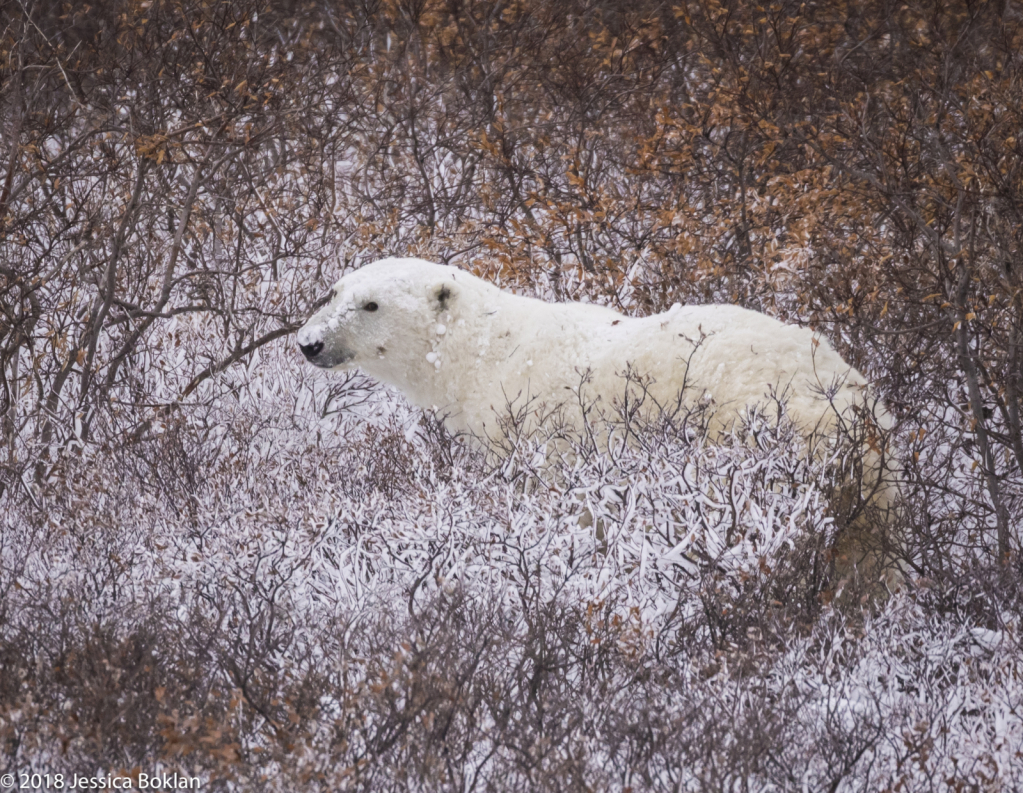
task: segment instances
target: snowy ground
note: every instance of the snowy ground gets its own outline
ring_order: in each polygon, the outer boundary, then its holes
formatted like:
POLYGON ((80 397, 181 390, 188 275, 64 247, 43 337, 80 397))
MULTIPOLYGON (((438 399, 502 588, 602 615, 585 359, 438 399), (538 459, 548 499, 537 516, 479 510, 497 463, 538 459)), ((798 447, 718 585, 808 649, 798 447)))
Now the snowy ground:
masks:
POLYGON ((638 445, 620 446, 607 456, 580 452, 551 466, 538 439, 528 440, 495 467, 391 394, 355 376, 327 399, 333 380, 303 367, 290 352, 249 371, 235 401, 169 419, 156 443, 112 477, 103 458, 69 469, 66 501, 50 504, 45 520, 11 513, 4 528, 5 639, 24 653, 12 663, 39 693, 3 715, 2 733, 20 770, 109 771, 147 765, 154 737, 170 742, 160 767, 201 775, 211 786, 235 789, 476 789, 853 790, 1010 789, 1023 785, 1023 723, 1018 604, 981 603, 986 595, 932 590, 919 581, 872 609, 830 605, 823 542, 832 528, 821 486, 828 468, 806 462, 801 440, 751 414, 747 431, 718 446, 704 441, 695 415, 687 432, 672 424, 643 428, 638 445), (147 673, 130 664, 129 647, 148 658, 147 673), (274 389, 283 374, 300 386, 274 389))

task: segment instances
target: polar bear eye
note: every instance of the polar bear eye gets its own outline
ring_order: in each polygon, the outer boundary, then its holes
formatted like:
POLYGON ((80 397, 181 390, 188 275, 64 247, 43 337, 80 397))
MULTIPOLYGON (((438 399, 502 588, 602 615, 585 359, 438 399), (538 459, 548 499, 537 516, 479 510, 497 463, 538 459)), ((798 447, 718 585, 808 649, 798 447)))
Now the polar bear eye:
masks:
POLYGON ((365 304, 363 308, 367 311, 371 312, 375 312, 379 308, 377 303, 372 301, 365 304))

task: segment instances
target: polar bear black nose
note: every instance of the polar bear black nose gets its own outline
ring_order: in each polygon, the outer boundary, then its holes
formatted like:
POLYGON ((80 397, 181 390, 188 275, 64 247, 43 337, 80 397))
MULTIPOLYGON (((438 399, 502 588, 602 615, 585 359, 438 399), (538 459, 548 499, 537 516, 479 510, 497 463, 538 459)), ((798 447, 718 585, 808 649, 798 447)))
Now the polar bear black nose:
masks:
POLYGON ((302 352, 308 360, 312 360, 323 348, 323 342, 318 341, 311 344, 305 345, 299 345, 302 352))

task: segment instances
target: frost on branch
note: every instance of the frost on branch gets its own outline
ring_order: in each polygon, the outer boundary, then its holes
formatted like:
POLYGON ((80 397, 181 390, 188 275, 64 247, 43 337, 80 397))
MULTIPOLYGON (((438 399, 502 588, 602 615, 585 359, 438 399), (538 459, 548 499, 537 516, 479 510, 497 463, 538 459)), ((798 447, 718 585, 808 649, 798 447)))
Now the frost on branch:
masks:
POLYGON ((961 616, 941 616, 926 591, 888 603, 874 616, 831 610, 829 599, 830 482, 847 452, 843 445, 813 455, 788 423, 752 410, 722 442, 708 442, 700 409, 644 423, 624 416, 593 417, 590 433, 571 441, 563 432, 515 439, 499 463, 444 433, 439 423, 354 380, 343 386, 303 378, 296 367, 297 389, 275 389, 273 372, 254 378, 260 397, 176 415, 118 469, 67 459, 63 485, 44 506, 8 515, 3 537, 6 669, 0 737, 19 763, 43 762, 52 770, 163 758, 168 765, 242 787, 294 790, 311 778, 353 789, 448 789, 473 777, 484 790, 544 789, 571 775, 598 789, 644 778, 649 786, 696 790, 739 783, 764 791, 804 779, 813 790, 838 779, 849 789, 920 782, 940 773, 968 780, 1016 780, 1012 757, 1020 738, 1016 605, 992 614, 977 596, 952 605, 961 616), (589 445, 599 436, 608 441, 606 454, 589 445), (285 410, 296 399, 314 410, 285 410))

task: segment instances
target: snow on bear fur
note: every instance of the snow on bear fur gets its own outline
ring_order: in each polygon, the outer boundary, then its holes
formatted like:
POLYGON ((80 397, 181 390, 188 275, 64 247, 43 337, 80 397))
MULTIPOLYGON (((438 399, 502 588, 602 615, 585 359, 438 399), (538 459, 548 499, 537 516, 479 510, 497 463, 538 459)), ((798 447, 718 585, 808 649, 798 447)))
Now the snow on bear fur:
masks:
MULTIPOLYGON (((299 329, 298 342, 309 362, 326 369, 358 368, 401 391, 416 405, 437 411, 451 431, 500 445, 510 412, 528 417, 516 429, 528 433, 542 416, 556 415, 570 427, 582 427, 582 404, 615 413, 615 403, 642 381, 644 404, 669 408, 699 404, 709 408, 711 434, 729 430, 748 405, 774 403, 780 396, 792 421, 804 433, 831 431, 840 420, 855 429, 864 446, 862 480, 838 487, 837 519, 844 527, 834 549, 839 578, 876 573, 876 531, 848 508, 861 498, 885 510, 891 506, 896 492, 881 432, 890 422, 882 406, 870 397, 864 376, 844 362, 824 339, 809 331, 733 305, 674 306, 663 314, 633 319, 606 308, 578 303, 551 303, 510 294, 462 270, 415 259, 391 258, 369 264, 337 281, 327 305, 299 329)), ((890 588, 901 580, 894 572, 887 581, 890 588)))
MULTIPOLYGON (((784 395, 790 419, 804 432, 832 427, 838 415, 851 420, 853 407, 868 403, 865 377, 845 363, 826 340, 809 331, 733 305, 673 306, 668 312, 643 318, 627 317, 607 308, 578 303, 550 303, 508 293, 462 270, 417 259, 390 258, 369 264, 337 281, 328 304, 307 322, 297 336, 304 355, 316 366, 331 369, 361 368, 364 372, 401 390, 415 405, 436 410, 450 430, 496 441, 511 407, 564 405, 578 415, 579 398, 610 401, 623 396, 626 370, 646 381, 649 396, 659 405, 674 406, 681 391, 687 403, 710 403, 712 430, 728 429, 746 406, 771 401, 773 395, 784 395)), ((881 410, 877 418, 884 425, 888 417, 881 410)))

